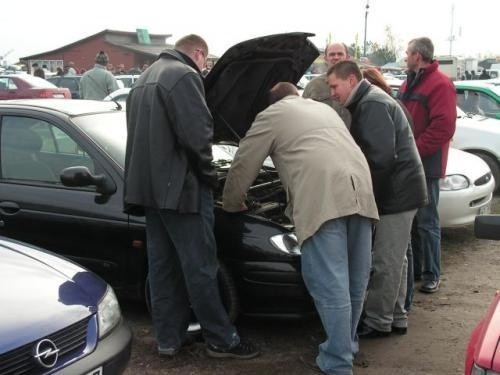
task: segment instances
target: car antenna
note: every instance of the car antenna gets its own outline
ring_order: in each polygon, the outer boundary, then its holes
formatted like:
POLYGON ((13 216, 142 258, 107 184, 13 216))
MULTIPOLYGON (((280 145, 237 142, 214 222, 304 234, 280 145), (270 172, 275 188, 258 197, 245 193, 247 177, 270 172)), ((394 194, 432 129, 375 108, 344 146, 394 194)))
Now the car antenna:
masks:
POLYGON ((116 104, 116 110, 120 110, 122 109, 122 105, 117 101, 114 99, 111 100, 116 104))

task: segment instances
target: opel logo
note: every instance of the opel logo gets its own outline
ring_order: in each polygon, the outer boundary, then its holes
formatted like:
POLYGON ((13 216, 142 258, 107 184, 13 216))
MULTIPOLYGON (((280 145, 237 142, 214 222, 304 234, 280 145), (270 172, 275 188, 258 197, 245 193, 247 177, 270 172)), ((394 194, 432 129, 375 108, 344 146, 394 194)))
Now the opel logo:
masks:
POLYGON ((56 364, 58 357, 59 350, 56 346, 54 342, 48 339, 43 339, 36 344, 35 353, 34 357, 36 362, 40 365, 46 368, 52 368, 56 364))

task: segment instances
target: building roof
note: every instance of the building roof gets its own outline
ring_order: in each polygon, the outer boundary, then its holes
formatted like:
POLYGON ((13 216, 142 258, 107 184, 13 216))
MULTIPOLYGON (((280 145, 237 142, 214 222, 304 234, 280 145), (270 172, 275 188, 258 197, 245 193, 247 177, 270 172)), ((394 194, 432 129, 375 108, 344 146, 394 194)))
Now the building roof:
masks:
POLYGON ((166 39, 172 36, 171 34, 150 34, 151 44, 139 44, 137 40, 137 32, 129 32, 105 29, 105 30, 56 49, 20 58, 20 60, 33 60, 49 54, 57 53, 81 43, 100 36, 104 36, 105 41, 113 45, 129 49, 137 52, 157 56, 162 50, 173 47, 170 45, 166 44, 166 39))

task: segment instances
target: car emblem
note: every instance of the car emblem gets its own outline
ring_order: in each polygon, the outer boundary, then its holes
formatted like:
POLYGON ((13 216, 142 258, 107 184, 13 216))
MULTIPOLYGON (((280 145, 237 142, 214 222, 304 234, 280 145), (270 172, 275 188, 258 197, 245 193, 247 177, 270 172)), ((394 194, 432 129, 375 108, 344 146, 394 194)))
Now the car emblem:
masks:
POLYGON ((42 366, 46 368, 51 368, 57 363, 59 349, 57 347, 54 342, 48 339, 43 339, 36 345, 34 357, 37 363, 42 366))

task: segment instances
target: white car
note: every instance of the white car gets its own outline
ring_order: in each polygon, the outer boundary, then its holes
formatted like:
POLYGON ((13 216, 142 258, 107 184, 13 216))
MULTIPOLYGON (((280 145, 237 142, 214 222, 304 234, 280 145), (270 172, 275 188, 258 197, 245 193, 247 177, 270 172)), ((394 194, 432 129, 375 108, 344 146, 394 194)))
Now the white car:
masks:
POLYGON ((476 215, 489 213, 495 183, 488 165, 480 158, 474 155, 454 148, 450 148, 446 172, 446 176, 440 180, 440 197, 438 207, 441 227, 455 227, 470 224, 474 222, 476 215))
POLYGON ((127 99, 127 97, 130 91, 130 87, 123 87, 125 88, 120 88, 114 91, 104 98, 103 100, 108 101, 116 101, 121 103, 125 103, 127 99))
POLYGON ((488 165, 496 182, 496 191, 500 190, 500 120, 483 116, 470 114, 466 114, 457 107, 457 115, 456 130, 452 142, 452 146, 459 149, 473 153, 483 159, 488 165))

